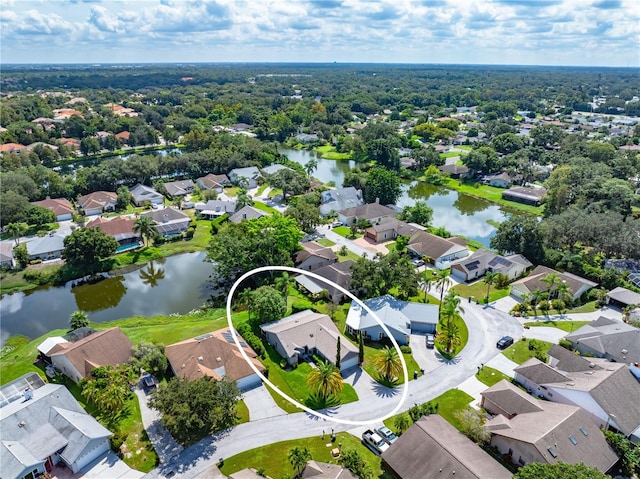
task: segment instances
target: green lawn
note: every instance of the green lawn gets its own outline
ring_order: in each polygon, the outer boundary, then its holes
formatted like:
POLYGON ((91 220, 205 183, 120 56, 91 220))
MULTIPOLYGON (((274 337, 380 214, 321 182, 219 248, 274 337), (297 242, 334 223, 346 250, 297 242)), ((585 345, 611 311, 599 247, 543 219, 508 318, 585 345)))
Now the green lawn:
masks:
POLYGON ((442 158, 448 158, 461 156, 465 154, 466 153, 455 151, 451 151, 449 152, 441 153, 438 155, 442 158))
POLYGON ((537 351, 545 353, 550 349, 553 343, 540 340, 524 339, 515 342, 514 344, 502 352, 505 356, 518 364, 522 364, 529 359, 535 356, 537 351), (540 346, 536 351, 529 348, 531 341, 540 346))
POLYGON ((598 310, 599 308, 597 304, 597 301, 594 300, 576 308, 570 309, 569 312, 572 313, 583 313, 594 312, 598 310))
POLYGON ((351 159, 351 153, 341 153, 337 152, 335 147, 331 145, 326 145, 314 148, 314 150, 318 152, 322 158, 333 160, 347 160, 351 159))
POLYGON ((389 475, 381 470, 381 458, 370 452, 365 446, 361 444, 360 439, 348 433, 342 432, 336 434, 336 441, 332 444, 330 440, 330 426, 328 423, 325 437, 317 436, 274 443, 238 454, 229 458, 224 458, 224 463, 220 468, 221 472, 227 476, 246 468, 262 469, 266 475, 275 479, 294 476, 295 472, 288 460, 288 451, 294 447, 306 447, 315 461, 337 464, 337 459, 331 456, 331 449, 342 443, 342 450, 356 450, 374 472, 374 478, 383 479, 392 479, 389 475))
POLYGON ((590 324, 590 321, 557 321, 550 320, 546 321, 542 321, 528 322, 523 325, 530 327, 542 327, 542 326, 558 328, 566 332, 572 332, 587 324, 590 324))
POLYGON ((263 203, 258 201, 254 201, 253 207, 257 209, 263 211, 271 213, 274 213, 278 211, 274 208, 263 203))
POLYGON ((265 183, 265 184, 260 185, 257 190, 256 195, 257 196, 262 196, 262 195, 265 190, 269 185, 265 183))
MULTIPOLYGON (((373 378, 382 384, 387 385, 379 379, 379 375, 374 365, 374 361, 380 350, 384 348, 385 344, 375 341, 372 341, 365 343, 365 360, 363 364, 363 369, 373 378)), ((409 377, 409 380, 413 380, 413 375, 414 371, 418 371, 418 377, 422 375, 419 366, 411 354, 403 353, 403 357, 406 363, 409 377)), ((404 384, 404 378, 402 374, 394 384, 395 387, 404 384)))
POLYGON ((336 254, 338 259, 338 262, 344 262, 350 260, 356 261, 361 258, 355 253, 350 250, 347 250, 347 255, 345 256, 340 255, 337 251, 336 254))
POLYGON ((277 188, 273 188, 275 189, 270 190, 267 197, 272 198, 278 195, 282 195, 283 193, 282 189, 277 188))
MULTIPOLYGON (((468 336, 469 332, 465 322, 459 315, 456 315, 453 321, 458 328, 460 337, 460 345, 454 348, 453 352, 450 354, 445 353, 444 349, 441 345, 440 341, 436 336, 436 347, 438 350, 445 358, 450 359, 455 357, 465 347, 468 340, 468 336)), ((437 328, 438 334, 442 328, 440 321, 437 328)))
POLYGON ((512 381, 512 378, 497 370, 493 368, 487 366, 483 366, 475 376, 481 382, 489 387, 494 385, 503 379, 504 379, 510 382, 512 381))
POLYGON ((240 187, 237 187, 233 186, 231 187, 225 187, 223 193, 230 197, 236 197, 240 191, 240 187))
POLYGON ((336 243, 326 238, 320 238, 315 241, 319 244, 326 247, 331 247, 335 245, 336 243))
MULTIPOLYGON (((349 236, 351 236, 351 230, 349 227, 345 226, 338 226, 340 227, 336 227, 332 228, 333 231, 338 234, 348 239, 353 239, 349 236)), ((357 233, 356 238, 362 237, 362 233, 357 233)))
MULTIPOLYGON (((459 430, 463 430, 457 416, 457 414, 467 408, 469 403, 473 401, 473 397, 463 391, 456 389, 452 389, 428 402, 434 405, 437 404, 438 408, 438 413, 451 424, 459 430)), ((388 418, 384 422, 384 424, 393 431, 397 433, 394 423, 395 418, 400 415, 400 414, 388 418)), ((401 414, 407 414, 405 411, 401 414)))
POLYGON ((516 210, 535 215, 541 216, 543 212, 543 207, 527 205, 502 199, 502 193, 506 189, 480 184, 482 183, 462 183, 458 180, 452 179, 447 179, 441 184, 445 187, 459 191, 468 195, 484 199, 511 209, 516 210))
MULTIPOLYGON (((486 296, 487 290, 487 286, 484 280, 481 280, 469 285, 465 284, 459 284, 451 288, 459 295, 464 298, 468 298, 471 297, 484 303, 484 299, 486 296)), ((492 302, 509 295, 509 286, 498 290, 493 284, 490 289, 489 301, 492 302)), ((464 307, 463 303, 462 307, 464 307)))

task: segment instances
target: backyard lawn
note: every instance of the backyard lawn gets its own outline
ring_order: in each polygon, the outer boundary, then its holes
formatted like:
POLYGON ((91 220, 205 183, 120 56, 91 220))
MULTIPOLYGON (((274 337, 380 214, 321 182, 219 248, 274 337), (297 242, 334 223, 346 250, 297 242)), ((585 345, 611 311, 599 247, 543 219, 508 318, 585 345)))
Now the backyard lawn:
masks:
POLYGON ((590 321, 557 321, 549 320, 547 321, 542 321, 528 322, 524 324, 524 326, 533 327, 540 327, 544 326, 557 328, 569 333, 574 331, 587 324, 590 324, 590 321))
POLYGON ((325 437, 317 436, 280 442, 243 452, 229 458, 225 458, 220 468, 221 472, 227 476, 245 468, 254 468, 262 471, 267 476, 275 478, 293 477, 295 473, 288 459, 288 451, 294 447, 306 447, 311 454, 313 460, 321 462, 337 464, 337 459, 331 456, 331 450, 341 444, 343 450, 356 450, 374 473, 373 477, 379 479, 392 479, 389 475, 381 470, 381 458, 372 453, 361 443, 360 439, 348 433, 342 432, 336 434, 336 442, 330 443, 330 426, 328 424, 325 437))
POLYGON ((315 150, 319 153, 322 158, 334 160, 347 160, 351 159, 351 153, 343 153, 337 152, 335 147, 331 145, 323 145, 325 146, 316 147, 315 150))
MULTIPOLYGON (((487 293, 487 286, 485 280, 481 280, 470 284, 459 284, 452 287, 452 289, 460 296, 464 298, 468 298, 470 297, 483 303, 487 293)), ((509 286, 499 289, 498 290, 493 284, 490 289, 489 300, 491 302, 498 300, 509 295, 509 286)))
POLYGON ((522 364, 529 359, 536 356, 536 353, 546 353, 551 347, 553 343, 535 339, 524 339, 517 341, 511 346, 503 351, 502 354, 518 364, 522 364))

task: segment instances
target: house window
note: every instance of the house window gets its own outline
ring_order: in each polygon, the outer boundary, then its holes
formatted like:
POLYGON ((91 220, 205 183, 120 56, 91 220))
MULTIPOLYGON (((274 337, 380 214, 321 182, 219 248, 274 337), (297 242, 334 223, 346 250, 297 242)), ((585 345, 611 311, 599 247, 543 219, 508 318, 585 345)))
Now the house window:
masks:
POLYGON ((378 339, 379 340, 383 339, 385 337, 385 333, 383 332, 379 332, 378 339))
POLYGON ((523 458, 522 457, 521 455, 518 460, 518 463, 522 465, 525 465, 525 462, 523 458))
POLYGON ((508 453, 509 456, 512 456, 513 455, 513 451, 512 448, 509 448, 508 453))
POLYGON ((548 452, 550 453, 553 458, 557 458, 558 456, 557 450, 552 446, 551 446, 547 448, 548 452))

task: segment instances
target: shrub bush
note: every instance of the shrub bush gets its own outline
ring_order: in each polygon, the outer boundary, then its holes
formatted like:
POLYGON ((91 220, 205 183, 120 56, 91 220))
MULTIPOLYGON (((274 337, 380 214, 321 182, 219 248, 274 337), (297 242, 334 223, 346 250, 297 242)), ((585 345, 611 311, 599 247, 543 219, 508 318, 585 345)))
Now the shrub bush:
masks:
POLYGON ((400 348, 401 352, 407 354, 411 354, 411 347, 407 345, 401 345, 400 348))
POLYGON ((195 233, 195 227, 192 226, 188 228, 185 234, 185 237, 188 239, 194 238, 193 237, 195 233))
POLYGON ((563 338, 559 340, 559 346, 569 350, 573 350, 572 345, 572 343, 568 340, 563 338))
POLYGON ((313 305, 311 302, 303 300, 297 300, 292 303, 292 314, 309 309, 313 309, 313 305))

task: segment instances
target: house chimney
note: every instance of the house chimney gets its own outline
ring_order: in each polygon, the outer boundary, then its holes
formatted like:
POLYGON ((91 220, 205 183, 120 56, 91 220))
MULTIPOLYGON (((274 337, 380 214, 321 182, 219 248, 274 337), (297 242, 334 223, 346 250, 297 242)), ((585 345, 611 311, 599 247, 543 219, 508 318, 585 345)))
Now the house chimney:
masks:
POLYGON ((167 214, 164 214, 163 217, 163 223, 167 223, 169 220, 169 218, 167 214))
POLYGON ((380 200, 379 201, 379 197, 376 197, 375 202, 377 204, 379 204, 380 200))

